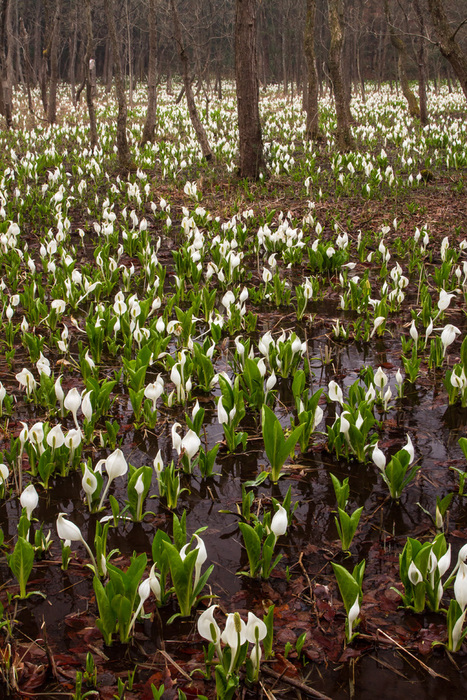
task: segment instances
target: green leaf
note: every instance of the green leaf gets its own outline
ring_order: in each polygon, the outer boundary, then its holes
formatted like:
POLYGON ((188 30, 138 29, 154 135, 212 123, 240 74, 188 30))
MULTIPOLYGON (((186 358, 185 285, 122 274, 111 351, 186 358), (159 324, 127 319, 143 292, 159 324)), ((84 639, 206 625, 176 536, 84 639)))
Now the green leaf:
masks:
POLYGON ((133 611, 133 605, 127 597, 119 595, 117 595, 112 598, 111 605, 112 609, 116 615, 118 622, 118 626, 121 643, 126 643, 128 640, 128 633, 133 611))
POLYGON ((184 560, 182 560, 179 552, 172 543, 164 541, 163 546, 167 552, 171 577, 180 608, 181 615, 185 617, 189 616, 191 612, 192 600, 192 593, 193 573, 198 553, 196 549, 189 552, 184 560))
POLYGON ((351 608, 360 592, 360 588, 359 585, 352 575, 342 566, 333 562, 331 562, 337 581, 341 595, 347 615, 348 615, 350 608, 351 608))
POLYGON ((250 576, 254 577, 261 564, 261 540, 256 531, 248 524, 240 522, 239 527, 242 533, 248 557, 250 568, 250 576))
POLYGON ((22 537, 19 537, 13 552, 8 558, 9 567, 16 578, 20 586, 20 598, 26 598, 26 586, 33 567, 34 559, 34 546, 22 537))
POLYGON ((96 625, 103 635, 106 644, 110 645, 112 641, 112 635, 116 627, 116 615, 112 608, 104 587, 99 578, 95 576, 93 580, 93 585, 100 616, 98 620, 96 620, 96 625))
POLYGON ((256 478, 256 479, 248 481, 244 483, 244 486, 248 488, 253 487, 259 486, 260 485, 270 476, 270 472, 266 471, 262 471, 256 478))

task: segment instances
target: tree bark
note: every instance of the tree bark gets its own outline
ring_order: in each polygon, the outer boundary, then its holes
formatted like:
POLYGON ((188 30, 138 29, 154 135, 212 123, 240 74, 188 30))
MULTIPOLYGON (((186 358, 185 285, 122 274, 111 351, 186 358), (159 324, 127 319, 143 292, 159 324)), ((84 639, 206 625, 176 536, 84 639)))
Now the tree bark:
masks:
POLYGON ((129 92, 129 101, 130 109, 133 105, 133 61, 131 36, 130 21, 129 17, 128 0, 125 0, 125 7, 127 27, 127 52, 128 58, 129 92))
POLYGON ((12 128, 13 124, 12 115, 12 95, 11 72, 8 67, 8 55, 11 51, 11 36, 8 36, 9 19, 12 7, 10 0, 3 0, 1 7, 0 22, 0 77, 1 81, 0 100, 0 112, 4 115, 6 123, 8 129, 12 128))
POLYGON ((73 104, 76 104, 76 59, 78 35, 78 2, 75 3, 72 25, 72 33, 69 40, 70 50, 69 81, 70 79, 71 95, 73 104))
POLYGON ((156 10, 156 0, 149 0, 148 15, 149 39, 148 76, 148 103, 146 117, 141 141, 141 145, 153 142, 155 130, 157 110, 157 35, 156 10))
POLYGON ((329 65, 334 95, 336 112, 337 124, 336 140, 338 149, 342 151, 351 150, 354 146, 354 140, 351 133, 350 124, 350 108, 346 94, 343 76, 342 57, 342 53, 344 36, 343 32, 344 6, 343 0, 328 0, 329 23, 331 36, 329 52, 329 65))
POLYGON ((467 57, 456 40, 457 29, 453 31, 449 24, 448 20, 442 0, 428 0, 428 6, 436 34, 438 39, 438 43, 441 53, 450 63, 459 81, 464 94, 467 100, 467 57))
POLYGON ((170 0, 175 39, 178 47, 182 70, 183 79, 188 109, 191 121, 201 148, 203 157, 207 160, 212 159, 212 151, 209 144, 205 130, 199 117, 194 97, 189 71, 188 57, 186 53, 182 35, 182 31, 177 8, 174 0, 170 0))
POLYGON ((258 179, 261 171, 265 169, 262 134, 259 111, 259 90, 256 45, 256 0, 236 0, 235 33, 235 64, 237 103, 239 138, 240 164, 239 173, 241 177, 258 179))
POLYGON ((98 141, 96 115, 94 103, 94 98, 96 90, 96 70, 94 54, 94 45, 91 4, 91 0, 86 0, 85 6, 86 18, 87 44, 85 63, 86 77, 86 100, 88 109, 90 124, 90 130, 91 148, 97 147, 98 141))
POLYGON ((55 6, 53 16, 53 21, 48 51, 50 51, 50 79, 47 112, 48 123, 52 124, 56 122, 57 96, 57 90, 59 75, 58 55, 59 37, 60 7, 60 0, 55 0, 55 6))
POLYGON ((34 54, 33 63, 34 85, 40 80, 42 62, 41 55, 41 18, 42 0, 36 0, 36 9, 34 25, 34 54))
POLYGON ((31 85, 33 81, 32 74, 32 67, 29 56, 29 36, 26 31, 22 17, 20 20, 20 27, 21 43, 24 61, 25 78, 28 100, 28 107, 30 114, 34 113, 32 101, 31 89, 31 85))
POLYGON ((20 21, 18 3, 16 4, 15 21, 15 32, 16 42, 15 40, 16 48, 15 55, 16 73, 17 81, 22 85, 25 92, 25 81, 21 57, 20 25, 20 21))
POLYGON ((426 32, 425 21, 421 6, 419 0, 414 0, 414 6, 418 21, 420 34, 419 41, 419 45, 417 55, 419 78, 419 95, 420 121, 424 127, 428 122, 427 97, 426 91, 427 79, 427 53, 425 35, 426 32))
POLYGON ((118 108, 117 125, 117 143, 119 162, 122 169, 128 170, 134 168, 128 144, 126 131, 127 119, 127 106, 124 83, 122 73, 120 50, 116 29, 114 10, 115 7, 114 0, 104 0, 104 4, 108 27, 110 42, 112 49, 116 91, 118 108))
POLYGON ((304 39, 304 49, 307 65, 307 86, 305 108, 307 117, 306 122, 306 137, 310 140, 317 140, 319 135, 318 83, 316 62, 315 39, 316 12, 317 8, 316 0, 307 0, 307 9, 304 39))
POLYGON ((406 71, 407 57, 407 49, 405 43, 396 33, 391 16, 389 4, 389 0, 385 0, 384 5, 385 13, 392 45, 396 49, 398 57, 398 74, 403 95, 407 102, 410 116, 420 118, 420 109, 416 98, 410 86, 406 71))

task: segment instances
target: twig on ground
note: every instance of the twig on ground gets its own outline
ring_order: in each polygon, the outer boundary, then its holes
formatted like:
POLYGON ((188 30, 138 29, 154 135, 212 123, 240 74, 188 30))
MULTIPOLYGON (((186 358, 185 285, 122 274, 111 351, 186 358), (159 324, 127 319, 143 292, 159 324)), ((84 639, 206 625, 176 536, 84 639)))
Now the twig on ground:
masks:
POLYGON ((319 700, 332 700, 332 699, 307 685, 299 681, 284 674, 280 674, 270 669, 263 665, 261 669, 262 673, 271 677, 279 681, 285 682, 286 684, 290 685, 311 697, 316 698, 319 700))

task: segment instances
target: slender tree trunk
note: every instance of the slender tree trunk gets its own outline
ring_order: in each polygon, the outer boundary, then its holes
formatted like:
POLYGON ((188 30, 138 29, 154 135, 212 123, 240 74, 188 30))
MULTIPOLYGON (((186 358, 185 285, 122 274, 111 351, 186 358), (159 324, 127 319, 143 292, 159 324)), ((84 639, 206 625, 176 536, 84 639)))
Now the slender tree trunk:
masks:
POLYGON ((339 150, 344 151, 354 149, 354 141, 351 133, 350 124, 350 110, 344 84, 342 64, 342 52, 344 36, 343 31, 343 0, 328 0, 329 22, 331 36, 329 52, 329 65, 334 94, 337 123, 336 141, 339 150))
POLYGON ((256 45, 256 0, 236 0, 235 33, 235 64, 237 103, 239 138, 240 164, 239 173, 241 177, 258 179, 261 171, 265 169, 262 134, 259 111, 259 90, 256 45))
POLYGON ((106 88, 105 87, 106 93, 110 92, 112 87, 113 73, 113 52, 111 44, 108 39, 106 42, 105 54, 104 67, 104 76, 106 88))
POLYGON ((149 39, 148 78, 148 103, 146 117, 141 141, 141 145, 153 142, 155 130, 157 109, 157 34, 156 11, 156 0, 149 0, 148 15, 149 39))
POLYGON ((49 46, 50 46, 50 79, 48 103, 47 118, 50 124, 54 124, 56 120, 57 96, 57 91, 59 75, 58 55, 59 39, 60 7, 60 0, 55 0, 55 6, 53 16, 53 22, 49 46))
POLYGON ((16 3, 15 22, 15 54, 16 76, 18 82, 25 88, 25 82, 22 63, 21 54, 20 29, 20 21, 18 3, 16 3))
POLYGON ((428 122, 427 99, 426 89, 427 81, 427 54, 425 36, 426 29, 424 16, 419 0, 413 0, 414 6, 418 21, 420 30, 419 45, 417 56, 418 61, 419 83, 420 120, 422 125, 425 126, 428 122))
POLYGON ((8 54, 11 53, 11 36, 8 35, 8 27, 11 26, 11 16, 12 6, 10 0, 3 0, 1 7, 0 22, 0 77, 1 81, 0 100, 0 112, 4 115, 6 123, 8 129, 12 128, 13 124, 12 115, 12 95, 11 72, 8 67, 8 54))
POLYGON ((40 80, 42 61, 41 57, 42 53, 41 48, 41 36, 42 0, 36 0, 34 30, 34 42, 33 75, 34 83, 35 85, 40 80))
POLYGON ((21 43, 24 61, 25 80, 28 99, 28 107, 30 114, 34 113, 31 94, 32 72, 32 67, 29 56, 29 36, 26 31, 22 18, 20 18, 20 27, 21 43))
POLYGON ((443 55, 450 63, 459 81, 464 94, 467 100, 467 56, 462 50, 456 39, 457 32, 461 25, 453 30, 449 24, 444 5, 442 0, 428 0, 428 6, 437 37, 440 50, 443 55))
POLYGON ((115 5, 114 0, 104 0, 104 4, 108 27, 109 36, 112 49, 116 91, 118 107, 117 126, 117 143, 119 162, 121 167, 126 170, 134 168, 128 144, 126 131, 127 119, 127 105, 121 63, 120 49, 117 35, 114 11, 115 5))
POLYGON ((356 51, 356 61, 357 73, 360 84, 361 92, 362 99, 363 103, 366 103, 366 98, 365 83, 363 75, 361 71, 360 52, 360 48, 357 42, 356 51))
POLYGON ((315 39, 316 12, 317 8, 316 0, 307 0, 307 9, 304 39, 304 47, 308 72, 305 108, 307 117, 306 126, 306 137, 311 140, 316 140, 319 135, 319 119, 318 96, 318 80, 316 62, 315 39))
MULTIPOLYGON (((448 86, 448 90, 449 94, 452 94, 453 90, 452 82, 451 77, 451 71, 449 66, 447 66, 446 73, 446 77, 448 86)), ((439 72, 439 83, 441 83, 441 77, 439 72)), ((438 66, 438 70, 440 70, 439 68, 438 66)))
POLYGON ((94 98, 96 90, 96 68, 94 54, 94 44, 92 18, 91 0, 86 0, 85 5, 86 19, 87 45, 85 61, 86 79, 86 100, 88 109, 90 124, 90 131, 91 147, 95 148, 98 142, 96 116, 94 102, 94 98))
POLYGON ((171 65, 169 65, 168 68, 167 73, 166 88, 167 94, 172 95, 173 90, 172 77, 172 72, 171 65))
POLYGON ((14 46, 15 38, 13 32, 13 4, 11 0, 8 4, 8 9, 6 15, 6 36, 7 44, 6 59, 7 79, 11 89, 15 83, 15 75, 13 58, 14 56, 14 46))
POLYGON ((286 22, 285 11, 282 14, 282 21, 281 44, 282 65, 283 85, 283 89, 284 95, 288 95, 288 81, 287 60, 287 56, 288 50, 286 38, 286 22))
POLYGON ((127 45, 129 80, 129 104, 131 109, 133 103, 133 64, 131 36, 130 20, 129 17, 128 0, 125 0, 125 5, 127 28, 127 45))
POLYGON ((188 109, 191 121, 201 148, 203 157, 207 160, 212 159, 212 153, 205 130, 199 117, 194 97, 189 71, 188 57, 185 50, 182 35, 182 31, 177 8, 174 0, 170 0, 170 4, 173 22, 175 39, 178 47, 182 70, 183 79, 188 109))
POLYGON ((218 48, 216 63, 216 85, 218 100, 222 100, 223 95, 222 88, 222 57, 218 48))
POLYGON ((389 0, 385 0, 384 4, 385 14, 389 30, 390 37, 392 45, 396 49, 398 58, 398 74, 403 95, 407 102, 410 116, 413 117, 420 117, 420 109, 416 98, 410 86, 406 71, 407 57, 407 49, 404 41, 396 33, 392 20, 389 4, 389 0))
POLYGON ((70 51, 69 78, 70 82, 72 102, 76 105, 76 59, 78 35, 78 2, 75 2, 73 19, 72 22, 72 33, 69 40, 70 51))

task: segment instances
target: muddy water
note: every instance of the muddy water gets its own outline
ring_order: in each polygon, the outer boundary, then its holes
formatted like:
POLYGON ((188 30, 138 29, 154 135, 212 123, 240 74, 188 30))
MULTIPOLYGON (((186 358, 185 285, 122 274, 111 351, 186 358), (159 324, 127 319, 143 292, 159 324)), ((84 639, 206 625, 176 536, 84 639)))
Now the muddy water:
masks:
MULTIPOLYGON (((457 478, 449 465, 465 468, 457 438, 465 434, 467 411, 448 405, 440 379, 433 381, 422 374, 414 387, 406 382, 404 399, 392 401, 388 414, 377 416, 383 421, 380 443, 390 453, 400 449, 409 433, 422 468, 413 483, 406 488, 398 505, 387 500, 387 489, 374 466, 339 460, 325 449, 325 437, 317 435, 312 451, 297 458, 285 477, 272 487, 268 482, 255 489, 258 504, 269 505, 271 496, 282 500, 290 484, 294 501, 298 502, 294 524, 277 548, 284 558, 267 584, 236 575, 249 566, 237 525, 242 483, 255 478, 267 464, 258 416, 250 412, 242 422, 250 437, 246 452, 232 455, 220 451, 216 463, 217 476, 204 480, 196 474, 191 478, 184 476, 182 485, 190 490, 181 495, 177 511, 179 515, 186 509, 189 534, 202 526, 209 562, 216 566, 208 584, 225 611, 255 609, 275 591, 277 605, 289 599, 292 583, 307 571, 313 585, 330 587, 332 600, 340 601, 328 561, 342 561, 334 520, 335 498, 328 472, 350 479, 350 509, 364 505, 364 515, 352 548, 352 564, 366 557, 372 577, 389 574, 387 588, 397 583, 397 557, 407 536, 423 537, 430 533, 430 521, 420 506, 434 513, 435 497, 456 490, 457 478)), ((93 542, 96 515, 89 515, 83 505, 79 473, 54 479, 47 494, 42 493, 35 515, 55 540, 50 552, 34 569, 27 589, 47 592, 46 600, 36 596, 19 603, 15 615, 18 622, 15 632, 21 640, 43 639, 43 623, 52 649, 74 651, 78 645, 69 620, 79 619, 79 613, 96 617, 91 575, 84 569, 85 551, 74 543, 76 557, 65 572, 60 569, 61 559, 55 529, 56 513, 63 511, 80 527, 87 541, 93 542)), ((309 662, 301 669, 306 682, 332 698, 367 697, 395 698, 408 692, 417 698, 465 697, 467 682, 442 651, 436 650, 420 658, 433 670, 432 676, 421 664, 400 652, 375 641, 371 603, 366 613, 364 584, 362 638, 355 643, 356 659, 332 657, 331 664, 309 662), (441 680, 436 674, 446 676, 450 681, 441 680)), ((352 384, 366 365, 388 367, 395 396, 394 374, 401 364, 399 343, 386 340, 367 345, 329 343, 332 361, 324 366, 321 360, 324 327, 319 329, 316 338, 309 338, 313 391, 326 386, 335 375, 343 388, 352 384)), ((170 531, 171 514, 157 498, 147 498, 145 509, 153 512, 141 523, 121 522, 116 530, 111 528, 108 549, 118 548, 124 557, 143 550, 150 555, 152 539, 157 526, 170 531)), ((173 408, 153 432, 126 430, 121 446, 129 462, 136 466, 151 464, 159 448, 166 464, 172 457, 170 426, 184 415, 173 408)), ((403 611, 391 611, 396 638, 405 630, 406 638, 433 625, 443 629, 443 615, 415 616, 403 611)), ((166 625, 177 606, 173 603, 160 610, 163 639, 171 641, 184 639, 201 648, 191 619, 166 625)), ((449 513, 448 532, 452 532, 453 562, 459 548, 467 539, 467 515, 464 500, 455 495, 449 513)), ((7 541, 15 537, 19 514, 17 498, 0 505, 0 522, 7 541)), ((290 424, 291 380, 279 380, 276 410, 284 426, 290 424)), ((223 438, 213 402, 205 404, 206 447, 210 448, 223 438)), ((154 654, 161 632, 158 621, 141 624, 139 641, 146 655, 154 654)), ((106 651, 112 674, 130 667, 116 647, 106 651)), ((121 400, 115 409, 119 422, 131 424, 130 403, 121 400)), ((275 649, 282 653, 283 638, 297 638, 301 627, 288 629, 286 622, 275 649)), ((314 625, 313 610, 302 601, 299 609, 309 617, 304 629, 314 625)), ((11 585, 10 571, 3 559, 0 574, 3 585, 11 585)), ((126 490, 116 481, 112 491, 123 505, 126 490)), ((325 408, 326 422, 333 422, 334 406, 325 408)), ((337 616, 334 628, 342 633, 344 618, 337 616)), ((216 369, 226 369, 227 353, 223 354, 216 369)), ((280 697, 295 697, 295 691, 281 691, 280 697)), ((128 653, 132 660, 142 659, 134 649, 128 653)), ((94 450, 93 461, 107 453, 94 450)), ((463 670, 463 656, 456 655, 456 661, 463 670)), ((154 485, 150 495, 158 495, 154 485)))

